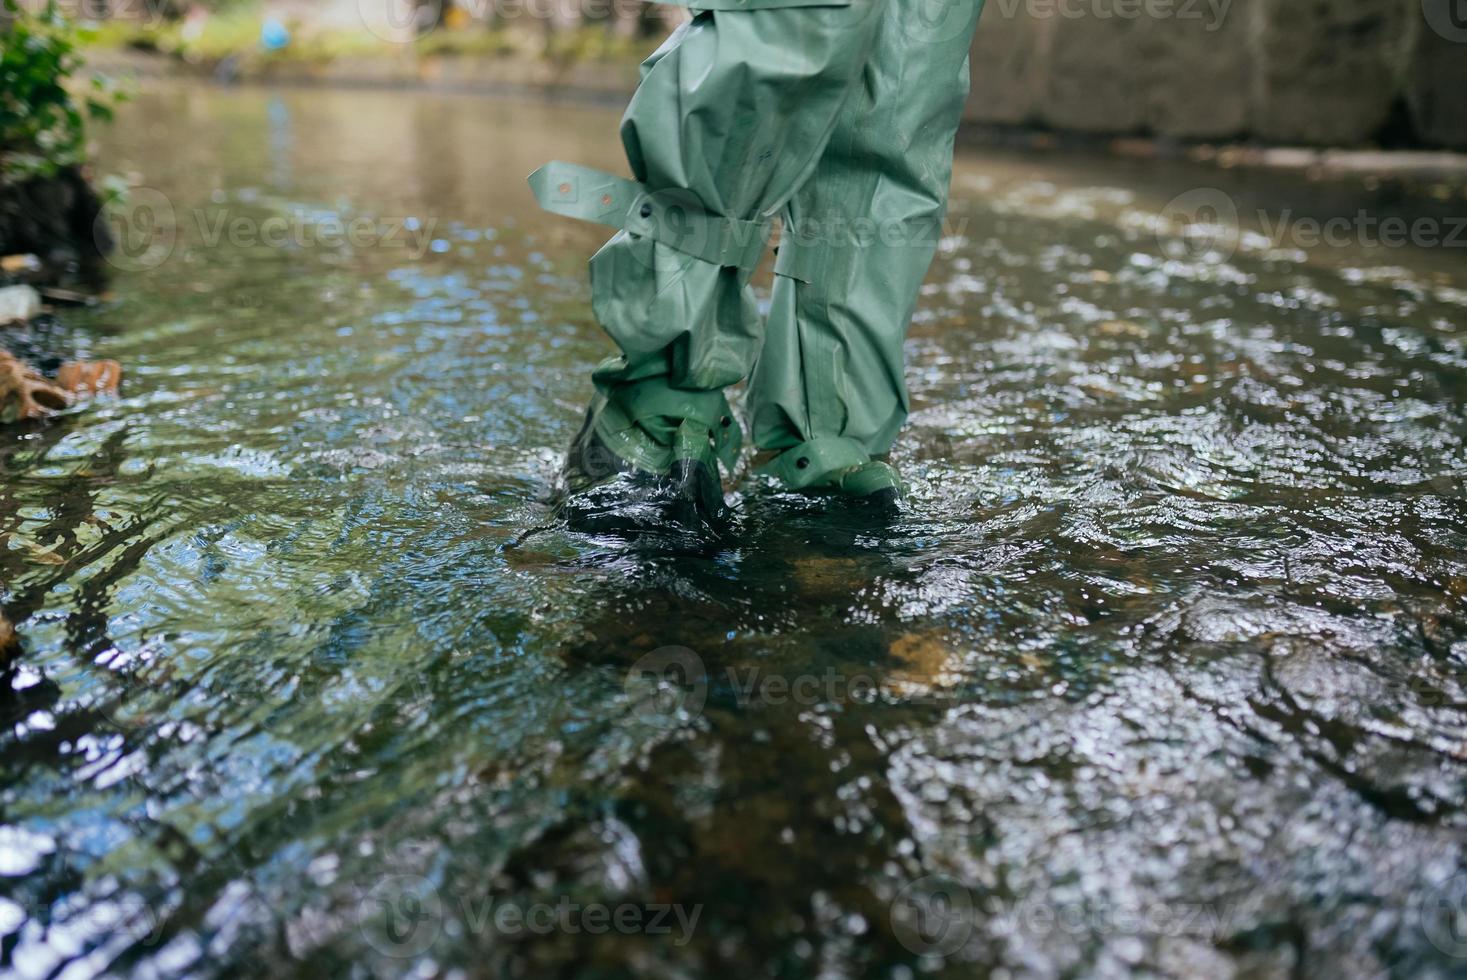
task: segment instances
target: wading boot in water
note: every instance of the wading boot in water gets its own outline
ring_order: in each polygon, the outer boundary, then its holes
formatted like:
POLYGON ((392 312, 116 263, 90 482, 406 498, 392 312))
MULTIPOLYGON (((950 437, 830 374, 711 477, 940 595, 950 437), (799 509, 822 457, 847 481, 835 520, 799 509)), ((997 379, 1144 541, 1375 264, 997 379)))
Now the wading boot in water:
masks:
POLYGON ((722 394, 706 392, 676 392, 655 381, 649 385, 628 385, 608 396, 597 394, 566 457, 556 509, 570 528, 581 532, 625 536, 674 533, 719 536, 729 524, 719 473, 720 457, 732 468, 741 442, 739 428, 722 394))
POLYGON ((639 476, 626 482, 674 488, 683 500, 705 500, 705 478, 673 480, 675 459, 707 459, 698 437, 707 429, 721 456, 738 448, 718 441, 717 412, 633 411, 618 402, 640 386, 715 398, 728 386, 746 381, 753 442, 767 462, 760 468, 793 489, 895 508, 904 494, 897 472, 885 461, 909 411, 902 350, 920 288, 943 235, 955 134, 969 90, 968 53, 983 3, 970 0, 688 0, 693 14, 642 66, 641 82, 623 118, 621 133, 632 175, 629 179, 562 162, 548 163, 529 177, 536 198, 546 209, 619 229, 590 261, 592 312, 623 353, 595 371, 598 395, 587 434, 639 476), (749 285, 779 219, 781 228, 767 317, 749 285), (617 440, 630 431, 656 447, 639 455, 617 440))
POLYGON ((775 475, 790 489, 816 494, 824 494, 858 504, 874 513, 898 513, 905 503, 905 488, 897 470, 888 461, 869 458, 861 447, 842 443, 838 440, 826 439, 807 442, 777 455, 764 454, 757 471, 775 475))

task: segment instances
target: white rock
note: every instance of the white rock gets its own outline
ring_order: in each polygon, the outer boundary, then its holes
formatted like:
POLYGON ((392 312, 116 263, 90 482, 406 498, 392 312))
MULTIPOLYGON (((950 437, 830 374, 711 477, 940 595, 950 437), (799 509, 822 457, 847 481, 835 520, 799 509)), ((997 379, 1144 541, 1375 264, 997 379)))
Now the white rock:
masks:
POLYGON ((29 320, 41 313, 41 297, 31 286, 19 285, 0 288, 0 323, 16 320, 29 320))

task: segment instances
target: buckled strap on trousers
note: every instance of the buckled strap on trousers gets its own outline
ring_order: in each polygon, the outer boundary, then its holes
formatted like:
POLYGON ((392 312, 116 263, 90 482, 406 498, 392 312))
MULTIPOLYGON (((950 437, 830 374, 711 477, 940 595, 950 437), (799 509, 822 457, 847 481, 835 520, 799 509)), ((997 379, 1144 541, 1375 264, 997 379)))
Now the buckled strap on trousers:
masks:
POLYGON ((651 239, 715 265, 753 270, 765 251, 773 222, 769 220, 746 221, 712 214, 690 192, 674 189, 652 192, 639 183, 587 167, 556 161, 537 169, 528 179, 539 204, 548 211, 621 229, 651 239))
POLYGON ((822 252, 816 243, 803 242, 786 228, 777 249, 773 273, 807 283, 815 282, 817 278, 817 266, 821 260, 822 252))

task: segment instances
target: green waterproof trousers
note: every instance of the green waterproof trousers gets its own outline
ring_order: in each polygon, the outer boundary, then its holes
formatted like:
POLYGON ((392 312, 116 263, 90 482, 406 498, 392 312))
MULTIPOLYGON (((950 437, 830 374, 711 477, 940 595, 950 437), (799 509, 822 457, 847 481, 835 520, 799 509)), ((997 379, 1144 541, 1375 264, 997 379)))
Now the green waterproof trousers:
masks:
POLYGON ((796 489, 828 485, 841 472, 888 452, 908 413, 902 346, 918 292, 939 242, 951 173, 954 137, 968 91, 967 56, 983 0, 693 0, 693 15, 647 61, 620 129, 634 181, 558 162, 531 175, 531 186, 546 209, 619 228, 590 261, 593 313, 622 350, 594 372, 593 425, 607 447, 647 470, 665 469, 680 416, 692 417, 715 434, 725 466, 736 456, 740 434, 721 392, 746 378, 755 444, 773 452, 767 468, 796 489), (748 285, 777 217, 782 219, 771 306, 765 323, 748 285))

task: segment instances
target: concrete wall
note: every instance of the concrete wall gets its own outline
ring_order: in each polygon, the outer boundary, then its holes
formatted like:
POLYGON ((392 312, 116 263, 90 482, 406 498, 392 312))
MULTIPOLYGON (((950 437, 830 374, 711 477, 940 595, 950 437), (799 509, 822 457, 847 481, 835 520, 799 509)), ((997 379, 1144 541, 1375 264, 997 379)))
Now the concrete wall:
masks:
POLYGON ((967 115, 975 122, 1049 127, 1059 130, 1213 139, 1254 138, 1271 142, 1341 145, 1367 144, 1388 134, 1395 142, 1467 148, 1467 0, 987 0, 972 59, 973 91, 967 115))
MULTIPOLYGON (((1254 139, 1270 143, 1357 146, 1375 143, 1467 149, 1467 0, 987 0, 973 50, 969 121, 1105 134, 1138 134, 1187 139, 1254 139)), ((389 41, 412 37, 414 0, 263 0, 264 10, 289 20, 339 28, 366 29, 389 41)), ((158 0, 110 0, 115 12, 158 9, 158 0)), ((458 0, 462 9, 482 17, 496 8, 496 0, 458 0)), ((63 0, 63 10, 96 10, 101 0, 63 0)), ((556 0, 555 6, 578 10, 577 0, 556 0)), ((654 9, 677 17, 680 8, 664 6, 654 9)), ((920 0, 929 5, 965 0, 920 0)))

